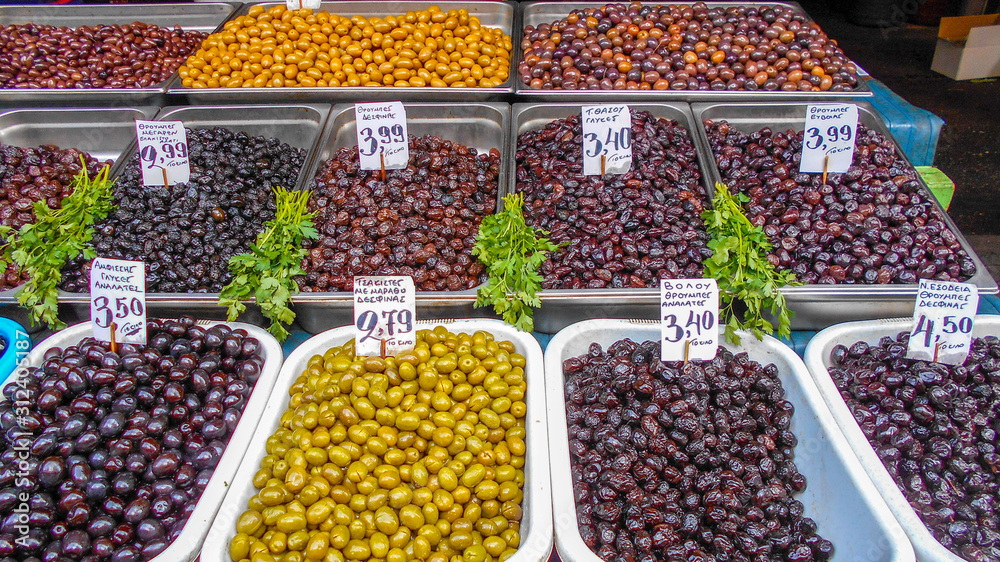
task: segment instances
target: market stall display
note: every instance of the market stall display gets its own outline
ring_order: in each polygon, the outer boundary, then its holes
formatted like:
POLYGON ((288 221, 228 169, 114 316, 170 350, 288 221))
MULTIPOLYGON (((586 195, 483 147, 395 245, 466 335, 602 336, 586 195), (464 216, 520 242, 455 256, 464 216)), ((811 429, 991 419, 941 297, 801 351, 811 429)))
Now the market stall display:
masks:
POLYGON ((405 169, 386 171, 386 181, 381 181, 381 170, 358 170, 357 127, 353 105, 335 105, 316 150, 308 173, 312 209, 320 211, 315 221, 321 237, 309 244, 310 255, 303 264, 307 274, 299 283, 303 292, 293 297, 300 324, 312 334, 353 321, 352 275, 413 274, 420 318, 445 318, 483 315, 474 310, 475 287, 486 278, 480 264, 470 254, 482 217, 495 212, 499 193, 507 184, 509 105, 496 103, 472 102, 463 104, 427 103, 405 103, 411 157, 405 169))
POLYGON ((612 550, 651 560, 729 552, 733 560, 779 550, 791 559, 818 560, 832 542, 835 560, 915 560, 908 541, 853 456, 797 355, 772 337, 759 342, 747 333, 740 348, 726 344, 714 361, 659 364, 659 325, 644 321, 602 320, 577 323, 554 336, 545 352, 549 398, 553 501, 562 508, 556 523, 556 546, 562 560, 609 560, 612 550), (764 521, 805 516, 792 533, 770 532, 764 521), (735 456, 724 451, 729 441, 747 440, 735 456), (615 499, 625 496, 632 507, 618 506, 615 499), (794 454, 794 470, 780 467, 794 454), (753 422, 739 424, 744 408, 753 422), (705 507, 703 511, 686 513, 688 505, 705 507), (768 411, 770 401, 781 407, 768 411))
POLYGON ((0 44, 4 45, 0 59, 0 90, 7 101, 32 103, 57 101, 75 103, 103 100, 128 100, 132 103, 151 100, 163 93, 181 63, 211 31, 215 30, 234 10, 234 5, 218 2, 207 3, 147 5, 135 4, 108 6, 85 5, 73 6, 0 6, 0 44))
POLYGON ((5 519, 17 509, 30 509, 29 530, 22 538, 13 528, 5 529, 0 539, 4 556, 110 556, 114 551, 121 560, 176 560, 198 551, 210 521, 221 503, 224 481, 229 481, 252 433, 281 362, 281 351, 276 341, 259 328, 243 325, 202 325, 189 318, 168 321, 152 320, 148 323, 149 346, 121 344, 114 353, 107 343, 89 339, 90 323, 71 327, 50 338, 28 356, 27 366, 4 384, 0 413, 3 429, 0 477, 4 483, 2 507, 5 519), (18 476, 19 451, 28 451, 28 478, 18 476))
POLYGON ((487 100, 512 92, 515 84, 510 70, 513 49, 514 4, 494 1, 429 3, 417 0, 402 0, 389 3, 323 2, 319 10, 289 10, 284 3, 268 2, 243 5, 218 33, 211 35, 181 68, 169 91, 202 102, 284 99, 324 101, 385 100, 487 100))
POLYGON ((280 533, 271 533, 266 549, 284 539, 284 548, 305 552, 307 557, 336 549, 350 560, 381 556, 397 561, 409 551, 433 561, 454 554, 477 560, 508 556, 513 562, 547 560, 553 546, 541 349, 532 337, 494 320, 460 320, 446 323, 417 322, 421 341, 415 352, 391 358, 352 358, 353 326, 323 332, 304 343, 288 357, 255 438, 226 497, 225 504, 210 531, 201 559, 206 562, 239 562, 266 534, 264 520, 288 501, 309 504, 303 515, 289 512, 276 520, 280 533), (339 409, 315 407, 311 386, 330 380, 320 397, 339 409), (321 454, 330 460, 321 463, 322 476, 299 477, 297 472, 318 462, 321 454), (317 531, 318 522, 332 516, 337 524, 327 532, 317 531), (284 480, 266 477, 286 469, 284 480), (329 440, 330 456, 317 444, 329 440), (427 443, 424 453, 414 445, 418 439, 427 443), (350 529, 366 532, 351 536, 350 529))
POLYGON ((806 363, 831 411, 869 475, 910 538, 921 559, 953 561, 987 559, 998 557, 992 489, 997 487, 992 466, 996 463, 993 400, 998 351, 996 338, 1000 325, 995 316, 976 316, 972 332, 973 344, 965 364, 957 366, 905 359, 906 342, 914 320, 902 319, 840 324, 819 333, 806 349, 806 363))

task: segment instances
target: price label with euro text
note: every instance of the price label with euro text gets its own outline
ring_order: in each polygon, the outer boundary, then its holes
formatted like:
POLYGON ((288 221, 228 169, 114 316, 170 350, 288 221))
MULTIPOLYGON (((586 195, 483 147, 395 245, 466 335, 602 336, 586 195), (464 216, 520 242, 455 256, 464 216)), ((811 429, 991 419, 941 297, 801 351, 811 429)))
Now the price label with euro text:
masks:
POLYGON ((361 356, 391 356, 414 348, 416 343, 415 286, 411 276, 355 276, 354 281, 354 304, 355 354, 361 356))
POLYGON ((361 169, 368 170, 392 170, 406 168, 409 159, 408 146, 408 137, 405 108, 400 101, 355 104, 355 115, 357 127, 357 138, 361 169))
POLYGON ((186 133, 182 121, 135 121, 139 155, 141 164, 143 186, 166 186, 189 182, 190 176, 190 168, 186 133))
POLYGON ((660 279, 661 295, 660 313, 661 325, 661 357, 663 361, 709 360, 715 357, 719 343, 718 315, 719 309, 719 294, 717 281, 713 279, 660 279))
POLYGON ((918 293, 914 311, 914 325, 910 334, 906 358, 931 361, 953 365, 959 365, 964 362, 969 352, 974 324, 974 319, 979 303, 978 289, 974 284, 921 279, 918 288, 918 293))
POLYGON ((90 272, 91 320, 94 339, 111 342, 114 330, 114 341, 118 343, 146 344, 145 268, 143 262, 112 259, 98 257, 93 260, 90 272))

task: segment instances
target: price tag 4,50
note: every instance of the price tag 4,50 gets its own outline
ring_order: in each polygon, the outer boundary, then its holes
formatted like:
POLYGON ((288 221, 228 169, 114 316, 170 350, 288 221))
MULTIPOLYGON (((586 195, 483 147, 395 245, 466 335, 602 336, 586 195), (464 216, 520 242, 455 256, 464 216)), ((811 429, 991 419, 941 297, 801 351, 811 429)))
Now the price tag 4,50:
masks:
POLYGON ((974 317, 979 305, 978 288, 974 284, 920 279, 914 315, 914 326, 910 334, 906 358, 924 360, 954 365, 963 364, 970 350, 974 317))
POLYGON ((355 276, 354 281, 354 304, 355 354, 359 356, 390 356, 412 349, 416 346, 415 323, 415 286, 411 276, 355 276))
POLYGON ((142 180, 144 186, 166 186, 188 182, 190 178, 190 169, 186 133, 182 121, 145 121, 135 120, 139 154, 141 160, 142 180))
POLYGON ((719 291, 716 279, 661 279, 660 285, 661 291, 661 360, 666 361, 711 360, 715 357, 719 343, 719 333, 717 320, 719 308, 719 291))
POLYGON ((361 170, 385 170, 402 169, 406 167, 409 159, 408 146, 408 139, 405 108, 400 101, 355 104, 355 115, 357 127, 357 139, 361 170))
POLYGON ((91 319, 94 338, 102 341, 143 344, 147 344, 145 294, 145 271, 143 262, 111 259, 98 257, 93 260, 90 272, 91 319))
POLYGON ((624 174, 629 171, 632 163, 631 120, 628 106, 624 104, 610 105, 584 106, 581 109, 582 122, 584 171, 584 175, 624 174))
POLYGON ((846 173, 853 161, 858 119, 858 110, 855 104, 824 104, 822 105, 808 105, 804 133, 802 154, 799 169, 800 173, 846 173))

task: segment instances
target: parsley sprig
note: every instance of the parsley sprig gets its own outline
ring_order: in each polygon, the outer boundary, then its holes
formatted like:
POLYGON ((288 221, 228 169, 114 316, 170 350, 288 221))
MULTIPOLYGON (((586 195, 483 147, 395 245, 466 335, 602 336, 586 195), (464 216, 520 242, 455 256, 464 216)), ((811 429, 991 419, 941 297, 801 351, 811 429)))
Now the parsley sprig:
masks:
POLYGON ((711 238, 707 246, 714 251, 712 257, 704 262, 704 276, 717 279, 724 306, 720 312, 720 318, 726 321, 725 334, 727 341, 737 344, 741 341, 734 331, 740 329, 749 331, 758 339, 775 332, 774 327, 762 314, 765 309, 778 318, 777 336, 790 337, 790 319, 793 313, 787 308, 784 296, 779 289, 784 286, 798 285, 792 271, 778 271, 767 258, 772 246, 762 228, 754 226, 743 213, 741 205, 750 199, 741 193, 731 194, 725 184, 717 183, 712 209, 704 211, 702 215, 711 238), (741 316, 735 307, 738 300, 746 307, 741 316))
POLYGON ((542 277, 537 271, 550 252, 557 250, 561 246, 550 241, 545 231, 527 226, 523 213, 523 194, 509 194, 503 198, 504 210, 483 219, 472 252, 487 269, 490 282, 479 287, 475 307, 492 305, 497 314, 501 315, 504 321, 525 332, 533 331, 533 308, 542 305, 536 294, 541 287, 542 277))
POLYGON ((301 246, 303 239, 315 239, 318 235, 313 222, 315 212, 308 212, 309 191, 290 191, 277 186, 274 190, 277 204, 276 218, 268 222, 264 229, 250 245, 251 252, 234 256, 230 259, 229 268, 235 278, 220 292, 219 305, 227 307, 228 321, 233 321, 247 309, 243 301, 253 296, 266 318, 270 319, 269 331, 281 342, 290 334, 285 327, 294 320, 295 314, 290 307, 291 297, 300 291, 294 278, 305 273, 300 267, 307 250, 301 246))
POLYGON ((30 278, 17 294, 18 302, 28 310, 32 325, 43 323, 55 329, 63 329, 66 325, 58 317, 58 284, 61 279, 61 271, 67 260, 75 258, 82 253, 85 260, 96 258, 96 253, 89 243, 93 236, 95 223, 105 218, 113 208, 113 181, 108 178, 110 167, 106 166, 91 180, 82 157, 83 169, 71 180, 72 193, 63 199, 59 209, 51 209, 44 200, 34 202, 35 223, 24 225, 17 231, 9 227, 0 227, 0 239, 4 240, 0 249, 0 270, 5 269, 11 261, 30 278))

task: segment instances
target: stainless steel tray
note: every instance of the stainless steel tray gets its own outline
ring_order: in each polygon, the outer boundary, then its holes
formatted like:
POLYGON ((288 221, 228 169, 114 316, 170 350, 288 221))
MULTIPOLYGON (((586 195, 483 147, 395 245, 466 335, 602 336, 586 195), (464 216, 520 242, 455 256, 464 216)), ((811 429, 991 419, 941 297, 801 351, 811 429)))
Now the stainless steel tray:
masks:
MULTIPOLYGON (((912 316, 917 292, 917 285, 892 284, 888 285, 813 285, 782 288, 790 309, 796 313, 792 321, 792 329, 803 330, 821 329, 840 322, 895 317, 912 316)), ((804 130, 807 103, 759 103, 731 104, 692 104, 692 111, 698 124, 709 118, 714 121, 725 120, 738 129, 747 133, 770 127, 775 130, 804 130)), ((944 209, 939 204, 921 178, 917 175, 925 197, 932 201, 947 225, 956 235, 959 241, 976 265, 976 273, 968 282, 975 284, 981 294, 997 294, 998 287, 985 266, 944 209)), ((859 122, 890 139, 894 138, 868 102, 858 102, 859 122)), ((708 166, 712 181, 721 181, 722 177, 709 151, 708 166)), ((704 127, 700 126, 698 132, 706 151, 710 145, 704 127)), ((896 152, 911 169, 911 163, 897 145, 896 152)))
MULTIPOLYGON (((630 90, 580 90, 534 89, 523 84, 519 74, 512 76, 515 80, 515 92, 519 100, 555 101, 588 100, 593 101, 652 100, 699 101, 739 100, 748 101, 767 99, 780 100, 843 100, 871 96, 872 93, 865 80, 860 80, 857 88, 850 92, 802 92, 768 91, 630 90)), ((550 23, 567 16, 572 10, 601 7, 613 2, 608 1, 572 2, 549 1, 519 3, 518 13, 520 24, 514 42, 518 49, 515 61, 519 63, 523 55, 520 46, 524 27, 550 23)), ((753 7, 783 5, 803 14, 807 19, 812 20, 798 2, 709 2, 704 2, 709 8, 740 6, 753 7)), ((683 2, 645 2, 650 5, 679 4, 683 2)), ((512 63, 512 71, 516 71, 516 66, 512 63)))
MULTIPOLYGON (((249 134, 277 138, 284 142, 307 151, 296 185, 287 188, 299 188, 305 180, 314 146, 329 113, 329 104, 298 104, 296 105, 270 106, 166 107, 158 114, 157 121, 180 120, 189 128, 220 127, 249 134)), ((151 316, 174 317, 184 314, 210 319, 225 319, 226 309, 218 305, 218 293, 146 293, 147 314, 151 316)), ((66 316, 73 320, 90 318, 90 293, 69 293, 60 291, 61 315, 66 307, 66 316)), ((262 324, 264 320, 256 304, 250 306, 240 320, 249 323, 262 324)), ((134 140, 113 171, 114 176, 119 175, 137 148, 134 140)))
MULTIPOLYGON (((47 144, 52 144, 64 149, 75 148, 88 153, 99 160, 117 160, 135 137, 134 120, 139 119, 152 119, 157 113, 159 108, 151 106, 140 107, 100 108, 64 108, 15 109, 0 111, 0 143, 22 147, 34 147, 47 144)), ((0 292, 0 315, 11 318, 24 325, 29 326, 28 311, 17 304, 16 297, 19 287, 0 292)))
MULTIPOLYGON (((507 183, 508 172, 503 164, 508 158, 508 143, 510 108, 506 103, 473 102, 460 104, 432 103, 405 103, 408 133, 412 136, 432 134, 485 152, 495 148, 501 152, 501 164, 498 189, 498 198, 507 183)), ((298 293, 293 299, 299 325, 308 332, 315 333, 353 322, 353 294, 348 292, 298 293)), ((417 314, 420 319, 479 317, 491 316, 492 308, 474 308, 476 289, 461 291, 428 292, 418 291, 416 295, 417 314)), ((308 185, 312 186, 316 174, 337 149, 357 145, 353 104, 341 104, 333 108, 308 172, 308 185)))
MULTIPOLYGON (((508 81, 496 88, 447 88, 425 87, 404 88, 388 87, 321 87, 241 88, 184 88, 178 75, 170 83, 168 93, 172 95, 185 95, 189 101, 196 103, 225 103, 274 101, 278 102, 299 101, 341 102, 386 101, 474 101, 497 100, 514 92, 516 63, 519 39, 514 36, 520 32, 520 27, 515 21, 515 1, 479 0, 472 2, 417 0, 395 0, 383 2, 365 2, 354 0, 321 2, 321 10, 347 17, 358 15, 367 17, 393 15, 424 9, 434 4, 444 11, 452 9, 467 9, 470 15, 478 17, 484 26, 498 28, 512 37, 511 72, 508 81)), ((258 2, 243 4, 230 19, 246 15, 251 7, 258 5, 268 8, 284 2, 258 2)))
MULTIPOLYGON (((641 289, 549 289, 538 292, 542 305, 534 313, 535 330, 544 333, 554 333, 573 323, 587 319, 623 317, 656 317, 659 307, 660 290, 656 287, 641 289)), ((535 103, 513 105, 513 133, 510 140, 507 189, 512 192, 516 189, 515 158, 517 139, 523 133, 540 128, 553 120, 580 113, 580 108, 589 103, 572 102, 539 104, 535 103)), ((679 102, 649 102, 628 103, 631 109, 651 112, 655 116, 677 121, 688 130, 698 154, 698 161, 707 200, 711 201, 714 191, 708 174, 705 160, 706 156, 696 129, 696 124, 688 104, 679 102)))
MULTIPOLYGON (((46 25, 75 27, 105 24, 125 24, 137 21, 169 27, 179 25, 182 29, 210 33, 219 28, 235 9, 235 5, 223 2, 205 3, 39 6, 0 6, 0 25, 31 23, 46 25)), ((0 89, 0 103, 14 103, 18 104, 56 102, 65 103, 102 102, 117 105, 135 104, 148 101, 164 94, 173 76, 160 84, 144 88, 112 89, 95 88, 89 89, 0 89)))

